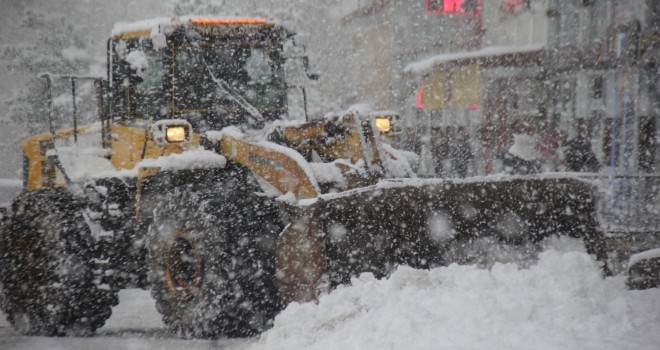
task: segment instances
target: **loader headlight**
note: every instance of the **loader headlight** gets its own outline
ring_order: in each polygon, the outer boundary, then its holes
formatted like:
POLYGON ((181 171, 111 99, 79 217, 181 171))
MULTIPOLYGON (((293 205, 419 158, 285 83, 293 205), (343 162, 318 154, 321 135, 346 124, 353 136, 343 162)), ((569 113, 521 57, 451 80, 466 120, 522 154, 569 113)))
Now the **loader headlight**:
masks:
POLYGON ((155 122, 151 129, 153 141, 158 144, 185 143, 190 142, 192 138, 192 126, 188 121, 180 119, 173 119, 169 120, 162 120, 155 122))
POLYGON ((370 113, 370 117, 373 118, 375 125, 378 130, 380 134, 391 136, 394 136, 399 134, 401 130, 400 116, 398 113, 391 111, 377 111, 370 113))
POLYGON ((376 126, 381 133, 387 133, 391 131, 391 120, 387 117, 377 117, 375 118, 376 126))
POLYGON ((167 141, 171 143, 175 143, 184 142, 186 139, 186 131, 185 127, 181 126, 173 126, 169 127, 166 127, 166 135, 165 137, 167 141))

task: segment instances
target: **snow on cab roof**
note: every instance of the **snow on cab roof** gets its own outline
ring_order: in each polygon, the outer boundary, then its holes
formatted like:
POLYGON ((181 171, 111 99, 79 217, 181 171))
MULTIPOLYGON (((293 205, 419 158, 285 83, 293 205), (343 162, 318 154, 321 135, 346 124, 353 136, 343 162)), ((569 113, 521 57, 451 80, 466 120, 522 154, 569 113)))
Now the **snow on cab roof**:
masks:
POLYGON ((214 26, 227 25, 250 24, 257 24, 271 26, 275 24, 274 22, 261 18, 233 17, 217 17, 195 16, 185 16, 181 17, 164 17, 148 19, 135 22, 119 22, 114 25, 111 34, 112 38, 122 38, 145 37, 159 32, 161 27, 190 26, 214 26))

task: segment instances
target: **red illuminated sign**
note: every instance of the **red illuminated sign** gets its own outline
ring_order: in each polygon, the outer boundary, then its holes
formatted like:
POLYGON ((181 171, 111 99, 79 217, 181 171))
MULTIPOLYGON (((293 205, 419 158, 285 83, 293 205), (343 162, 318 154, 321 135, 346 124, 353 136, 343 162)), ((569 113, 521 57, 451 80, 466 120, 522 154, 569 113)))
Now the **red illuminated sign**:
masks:
POLYGON ((476 16, 481 15, 482 5, 482 0, 426 0, 426 11, 437 14, 466 15, 476 16))
POLYGON ((417 107, 421 109, 424 109, 425 107, 424 100, 424 96, 425 90, 423 89, 419 89, 417 95, 417 107))
POLYGON ((525 6, 529 7, 529 2, 524 0, 504 0, 500 8, 502 12, 508 13, 512 13, 516 14, 520 12, 524 9, 525 6))

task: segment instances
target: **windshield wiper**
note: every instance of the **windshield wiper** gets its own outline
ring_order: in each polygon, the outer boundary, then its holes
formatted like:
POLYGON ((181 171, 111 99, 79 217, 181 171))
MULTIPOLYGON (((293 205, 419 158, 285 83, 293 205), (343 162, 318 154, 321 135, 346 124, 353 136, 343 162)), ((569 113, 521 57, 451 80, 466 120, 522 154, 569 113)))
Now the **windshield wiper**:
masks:
POLYGON ((201 62, 204 66, 210 77, 220 90, 231 100, 237 104, 251 116, 251 125, 258 125, 263 123, 265 119, 258 109, 251 104, 239 93, 235 90, 223 79, 215 77, 212 70, 204 58, 201 54, 199 55, 195 55, 201 62))

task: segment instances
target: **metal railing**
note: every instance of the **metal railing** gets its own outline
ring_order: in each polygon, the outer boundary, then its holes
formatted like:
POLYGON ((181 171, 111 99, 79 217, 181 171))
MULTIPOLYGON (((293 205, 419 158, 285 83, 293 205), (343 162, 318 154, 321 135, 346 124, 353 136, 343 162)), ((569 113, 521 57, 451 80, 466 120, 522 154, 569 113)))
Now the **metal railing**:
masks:
POLYGON ((593 178, 598 181, 601 192, 601 197, 599 203, 599 211, 605 231, 610 234, 660 233, 660 174, 637 174, 636 175, 596 176, 585 175, 586 178, 593 178))

